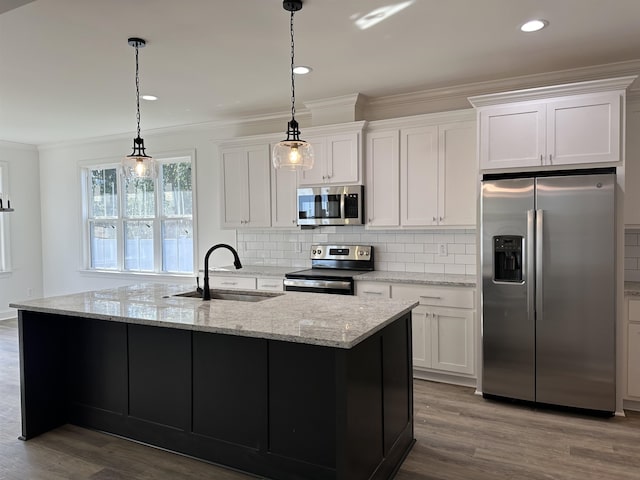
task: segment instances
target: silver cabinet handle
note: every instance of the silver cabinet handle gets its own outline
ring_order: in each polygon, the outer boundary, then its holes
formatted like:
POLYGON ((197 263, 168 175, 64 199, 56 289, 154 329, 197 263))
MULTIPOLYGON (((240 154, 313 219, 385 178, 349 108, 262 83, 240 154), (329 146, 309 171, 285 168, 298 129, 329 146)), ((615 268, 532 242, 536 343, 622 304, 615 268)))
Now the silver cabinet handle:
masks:
POLYGON ((541 153, 540 158, 540 164, 543 165, 543 156, 541 153))
POLYGON ((552 154, 549 154, 549 159, 550 165, 553 165, 553 159, 552 154))
POLYGON ((226 281, 228 282, 221 282, 222 285, 237 285, 237 282, 230 282, 226 281))
POLYGON ((364 291, 361 293, 365 294, 382 295, 382 292, 372 291, 364 291))
POLYGON ((434 221, 436 221, 436 217, 434 217, 436 216, 432 217, 432 221, 436 222, 434 221))
POLYGON ((282 285, 276 284, 263 284, 262 287, 272 288, 279 287, 282 285))
POLYGON ((439 219, 439 220, 441 223, 444 219, 444 217, 440 216, 439 219))
POLYGON ((424 295, 420 295, 419 298, 431 299, 435 299, 440 300, 443 298, 440 296, 434 296, 424 295))

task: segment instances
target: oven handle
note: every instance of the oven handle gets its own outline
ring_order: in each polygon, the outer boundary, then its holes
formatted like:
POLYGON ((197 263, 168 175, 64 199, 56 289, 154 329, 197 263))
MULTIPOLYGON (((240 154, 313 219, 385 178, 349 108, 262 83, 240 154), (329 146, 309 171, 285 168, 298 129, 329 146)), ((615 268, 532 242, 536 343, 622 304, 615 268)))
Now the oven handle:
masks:
POLYGON ((351 282, 347 281, 328 280, 294 279, 284 279, 284 286, 316 288, 326 288, 348 290, 352 289, 351 282))

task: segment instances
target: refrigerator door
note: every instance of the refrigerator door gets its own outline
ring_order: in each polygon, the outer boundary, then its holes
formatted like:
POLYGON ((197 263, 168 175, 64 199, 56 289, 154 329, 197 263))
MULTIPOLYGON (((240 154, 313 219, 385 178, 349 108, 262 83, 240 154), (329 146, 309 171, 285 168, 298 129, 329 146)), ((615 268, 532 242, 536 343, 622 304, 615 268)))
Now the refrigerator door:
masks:
POLYGON ((534 295, 532 238, 533 234, 534 179, 505 179, 482 182, 482 217, 481 236, 483 297, 482 302, 483 394, 533 401, 535 397, 535 339, 533 303, 534 295))
POLYGON ((615 300, 614 296, 615 234, 615 174, 536 178, 537 237, 536 314, 536 402, 615 412, 615 300))

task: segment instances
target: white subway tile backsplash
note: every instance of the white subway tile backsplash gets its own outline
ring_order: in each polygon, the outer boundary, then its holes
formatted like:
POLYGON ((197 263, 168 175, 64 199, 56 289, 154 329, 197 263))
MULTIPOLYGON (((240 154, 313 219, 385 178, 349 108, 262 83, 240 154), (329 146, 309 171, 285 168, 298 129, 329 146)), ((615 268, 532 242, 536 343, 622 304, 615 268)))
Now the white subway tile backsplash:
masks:
MULTIPOLYGON (((375 269, 383 271, 397 271, 435 273, 450 273, 476 275, 476 230, 415 230, 409 231, 383 230, 369 231, 361 226, 345 226, 343 227, 322 227, 312 230, 281 230, 265 229, 261 230, 237 231, 237 243, 243 263, 305 268, 310 266, 309 256, 311 245, 318 243, 332 243, 373 245, 375 250, 375 269), (445 243, 447 255, 438 255, 438 246, 445 243)), ((639 231, 628 242, 635 240, 637 246, 639 231)))
POLYGON ((638 281, 640 278, 640 230, 630 229, 625 231, 625 250, 624 254, 625 258, 624 264, 625 274, 625 280, 634 281, 638 281))

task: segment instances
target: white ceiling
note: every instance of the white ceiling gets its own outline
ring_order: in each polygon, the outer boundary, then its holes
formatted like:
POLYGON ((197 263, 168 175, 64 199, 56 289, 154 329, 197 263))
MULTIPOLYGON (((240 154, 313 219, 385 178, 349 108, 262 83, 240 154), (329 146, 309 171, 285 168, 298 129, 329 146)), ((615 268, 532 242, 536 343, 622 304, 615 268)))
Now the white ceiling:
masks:
MULTIPOLYGON (((277 0, 0 0, 0 140, 39 145, 135 131, 134 49, 126 43, 129 36, 146 38, 148 46, 140 50, 141 92, 158 95, 159 101, 141 103, 143 137, 145 130, 287 111, 290 107, 289 52, 289 16, 277 0)), ((366 30, 358 30, 353 21, 380 6, 405 0, 304 0, 304 9, 295 15, 296 63, 313 66, 313 73, 296 79, 297 108, 304 109, 304 102, 355 93, 376 97, 571 68, 640 59, 640 0, 416 0, 407 9, 366 30), (533 17, 548 19, 550 26, 539 33, 523 34, 517 29, 522 22, 533 17)))

